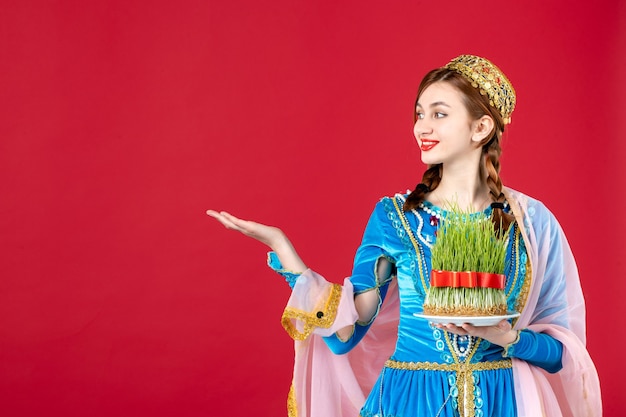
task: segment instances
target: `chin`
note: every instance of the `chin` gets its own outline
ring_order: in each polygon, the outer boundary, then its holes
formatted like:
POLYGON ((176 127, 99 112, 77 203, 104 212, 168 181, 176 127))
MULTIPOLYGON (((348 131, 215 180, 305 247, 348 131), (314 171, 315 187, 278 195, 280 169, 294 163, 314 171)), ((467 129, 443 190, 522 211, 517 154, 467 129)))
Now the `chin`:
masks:
POLYGON ((435 158, 429 156, 422 153, 421 160, 423 164, 428 165, 433 165, 441 163, 441 161, 435 158))

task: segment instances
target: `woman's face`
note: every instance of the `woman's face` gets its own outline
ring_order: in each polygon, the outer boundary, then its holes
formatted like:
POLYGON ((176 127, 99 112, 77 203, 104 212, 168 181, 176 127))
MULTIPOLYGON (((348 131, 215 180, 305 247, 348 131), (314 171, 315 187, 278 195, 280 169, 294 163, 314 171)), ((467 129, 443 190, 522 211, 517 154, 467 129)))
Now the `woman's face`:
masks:
POLYGON ((436 82, 425 89, 419 98, 416 108, 416 121, 414 127, 414 134, 422 152, 421 156, 422 162, 429 165, 443 163, 446 168, 454 165, 475 162, 481 151, 475 134, 476 127, 474 122, 471 118, 463 101, 462 93, 447 82, 436 82))

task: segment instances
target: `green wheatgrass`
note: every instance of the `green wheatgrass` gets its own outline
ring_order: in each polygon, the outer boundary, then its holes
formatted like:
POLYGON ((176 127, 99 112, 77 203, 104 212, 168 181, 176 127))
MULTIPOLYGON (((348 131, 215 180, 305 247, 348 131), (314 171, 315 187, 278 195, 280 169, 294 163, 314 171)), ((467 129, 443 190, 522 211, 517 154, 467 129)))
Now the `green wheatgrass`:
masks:
MULTIPOLYGON (((504 233, 499 237, 489 216, 484 213, 473 213, 463 212, 454 206, 441 221, 436 241, 432 248, 432 269, 446 271, 469 271, 504 274, 508 232, 504 233)), ((474 288, 430 287, 424 305, 424 313, 445 316, 473 316, 502 315, 506 314, 506 296, 503 290, 491 288, 474 288)))

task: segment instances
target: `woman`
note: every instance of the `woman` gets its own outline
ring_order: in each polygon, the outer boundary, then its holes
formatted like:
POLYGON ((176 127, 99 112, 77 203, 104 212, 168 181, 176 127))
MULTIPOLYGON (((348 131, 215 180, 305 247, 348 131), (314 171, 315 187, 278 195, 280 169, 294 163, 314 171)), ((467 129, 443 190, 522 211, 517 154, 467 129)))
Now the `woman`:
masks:
POLYGON ((601 416, 601 402, 597 372, 585 348, 584 302, 572 253, 556 219, 541 203, 515 191, 503 187, 499 176, 500 138, 515 106, 515 92, 505 75, 487 59, 463 54, 442 68, 431 71, 422 79, 416 100, 414 133, 427 169, 415 190, 409 194, 383 198, 375 207, 354 260, 353 274, 342 285, 332 284, 306 267, 285 235, 277 228, 239 219, 227 213, 207 212, 228 228, 237 230, 270 246, 269 265, 286 277, 293 291, 282 321, 296 342, 296 363, 289 403, 290 415, 305 416, 565 416, 601 416), (518 319, 504 319, 492 326, 434 324, 414 315, 422 311, 431 271, 431 249, 441 220, 446 218, 449 201, 462 210, 481 211, 490 216, 497 231, 508 233, 505 294, 509 311, 520 313, 518 319))

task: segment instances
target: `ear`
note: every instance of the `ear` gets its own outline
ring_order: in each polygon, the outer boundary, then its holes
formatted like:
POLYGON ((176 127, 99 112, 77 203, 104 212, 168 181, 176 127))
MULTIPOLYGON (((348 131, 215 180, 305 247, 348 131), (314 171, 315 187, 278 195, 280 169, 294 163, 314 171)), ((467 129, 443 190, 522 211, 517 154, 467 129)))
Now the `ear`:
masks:
POLYGON ((472 141, 477 142, 481 142, 487 138, 492 131, 494 127, 494 121, 489 115, 485 115, 480 118, 472 123, 472 141))

